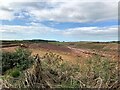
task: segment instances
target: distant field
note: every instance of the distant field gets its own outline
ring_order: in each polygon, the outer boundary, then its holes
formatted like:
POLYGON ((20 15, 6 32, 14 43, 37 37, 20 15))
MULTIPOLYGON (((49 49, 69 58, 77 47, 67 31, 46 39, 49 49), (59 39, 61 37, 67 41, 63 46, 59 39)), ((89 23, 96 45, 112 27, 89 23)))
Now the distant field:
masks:
POLYGON ((103 54, 106 54, 107 57, 107 55, 112 57, 114 57, 112 58, 117 60, 118 59, 118 55, 117 57, 119 51, 118 47, 118 43, 116 42, 55 42, 51 44, 55 44, 59 46, 70 46, 70 47, 79 49, 86 50, 91 52, 95 52, 103 54))
POLYGON ((43 42, 44 41, 40 42, 26 41, 3 41, 2 46, 3 47, 2 50, 5 51, 14 51, 15 48, 20 47, 20 44, 24 44, 29 49, 33 51, 33 54, 38 53, 38 54, 40 53, 51 52, 55 52, 59 54, 64 54, 66 55, 62 55, 65 56, 71 59, 71 56, 67 55, 67 54, 71 54, 74 59, 78 58, 82 57, 80 58, 85 58, 93 55, 97 55, 104 56, 116 61, 118 58, 118 44, 115 42, 51 42, 47 41, 43 42))

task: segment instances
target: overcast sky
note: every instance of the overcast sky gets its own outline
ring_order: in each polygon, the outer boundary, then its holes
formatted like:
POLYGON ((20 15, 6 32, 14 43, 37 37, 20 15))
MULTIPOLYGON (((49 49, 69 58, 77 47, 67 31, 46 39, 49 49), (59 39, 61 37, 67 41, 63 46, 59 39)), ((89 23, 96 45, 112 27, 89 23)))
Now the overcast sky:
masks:
POLYGON ((27 39, 46 39, 50 40, 69 41, 109 41, 118 40, 118 1, 120 0, 0 0, 0 23, 1 21, 0 28, 0 34, 2 34, 2 38, 1 36, 0 39, 8 40, 27 39))

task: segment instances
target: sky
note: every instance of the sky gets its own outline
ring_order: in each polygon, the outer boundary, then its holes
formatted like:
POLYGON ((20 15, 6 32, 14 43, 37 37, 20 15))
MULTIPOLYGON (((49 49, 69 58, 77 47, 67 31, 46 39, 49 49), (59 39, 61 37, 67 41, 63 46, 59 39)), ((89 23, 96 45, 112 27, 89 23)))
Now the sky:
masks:
POLYGON ((118 39, 118 1, 120 0, 0 0, 0 35, 1 35, 0 39, 3 40, 15 40, 36 39, 45 39, 49 40, 66 41, 117 41, 118 39))

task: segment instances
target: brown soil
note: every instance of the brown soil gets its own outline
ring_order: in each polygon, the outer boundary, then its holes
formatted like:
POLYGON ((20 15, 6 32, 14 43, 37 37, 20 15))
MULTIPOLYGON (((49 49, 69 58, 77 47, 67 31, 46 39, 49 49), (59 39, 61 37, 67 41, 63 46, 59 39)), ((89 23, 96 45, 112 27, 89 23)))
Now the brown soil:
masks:
POLYGON ((59 46, 47 43, 41 43, 39 44, 33 44, 29 45, 30 50, 31 49, 35 49, 42 48, 48 50, 48 51, 53 50, 67 52, 71 52, 71 49, 68 48, 64 46, 59 46))
POLYGON ((13 46, 11 47, 5 47, 0 49, 3 51, 10 52, 14 52, 15 50, 16 49, 20 46, 13 46))
MULTIPOLYGON (((106 54, 99 52, 91 51, 93 50, 83 49, 73 48, 68 46, 68 47, 63 46, 59 46, 47 43, 42 43, 36 44, 36 43, 34 44, 29 44, 27 48, 32 51, 32 55, 39 54, 41 56, 42 56, 47 52, 52 52, 62 56, 63 59, 69 61, 73 62, 73 63, 80 59, 85 60, 90 57, 94 55, 100 55, 102 57, 110 57, 113 61, 114 59, 117 60, 117 54, 115 55, 106 54)), ((11 46, 9 47, 2 47, 2 50, 5 51, 11 52, 16 51, 14 50, 20 46, 11 46)))

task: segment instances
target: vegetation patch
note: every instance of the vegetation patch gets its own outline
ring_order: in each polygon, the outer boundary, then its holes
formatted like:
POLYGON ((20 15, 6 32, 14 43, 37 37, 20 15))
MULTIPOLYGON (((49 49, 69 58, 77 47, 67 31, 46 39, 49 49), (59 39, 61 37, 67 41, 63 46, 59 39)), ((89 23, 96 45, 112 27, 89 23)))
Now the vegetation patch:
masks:
POLYGON ((75 64, 71 64, 66 61, 66 63, 61 56, 51 52, 47 53, 42 57, 39 57, 38 53, 35 57, 31 56, 31 52, 25 49, 21 48, 19 48, 13 53, 4 53, 3 56, 5 58, 1 59, 3 60, 4 69, 3 69, 5 73, 3 79, 3 87, 12 88, 56 88, 110 88, 108 89, 115 88, 120 88, 118 85, 118 67, 117 63, 113 62, 109 62, 111 61, 107 58, 98 56, 97 55, 90 58, 84 61, 84 63, 80 64, 79 63, 75 64))
POLYGON ((3 74, 8 70, 16 67, 20 69, 20 70, 24 70, 28 68, 29 66, 30 68, 30 66, 33 62, 33 57, 31 57, 31 52, 26 49, 20 48, 18 48, 18 50, 17 48, 15 52, 3 52, 2 55, 2 74, 3 74))

